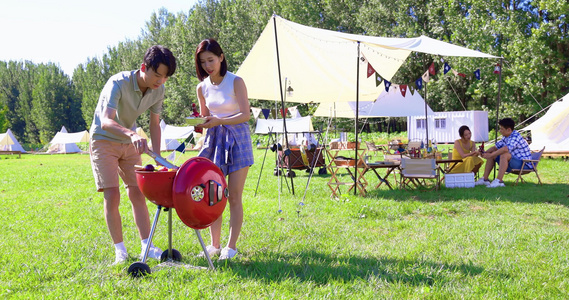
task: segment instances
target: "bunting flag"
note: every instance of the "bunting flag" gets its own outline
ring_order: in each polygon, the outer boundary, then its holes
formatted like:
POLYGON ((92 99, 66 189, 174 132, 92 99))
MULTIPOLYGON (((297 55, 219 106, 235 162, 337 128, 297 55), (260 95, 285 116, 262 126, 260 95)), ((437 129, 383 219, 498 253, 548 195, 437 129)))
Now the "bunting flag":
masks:
POLYGON ((380 85, 382 83, 383 79, 376 71, 375 75, 376 83, 376 87, 380 85))
POLYGON ((298 118, 302 117, 299 111, 298 110, 297 106, 293 106, 295 107, 291 107, 288 109, 290 113, 292 118, 298 118))
POLYGON ((385 88, 386 92, 389 92, 389 87, 391 86, 391 82, 388 82, 390 81, 384 79, 385 88))
POLYGON ((415 89, 412 85, 408 85, 408 89, 412 96, 413 95, 415 94, 415 89))
POLYGON ((466 78, 466 74, 462 73, 458 73, 457 75, 461 77, 466 78))
POLYGON ((446 75, 451 69, 450 65, 449 64, 445 62, 444 67, 444 74, 446 75))
POLYGON ((285 108, 283 113, 283 109, 280 109, 280 111, 282 118, 285 118, 288 111, 288 108, 285 108))
POLYGON ((367 78, 369 78, 371 76, 375 73, 376 73, 376 72, 370 63, 368 61, 367 72, 367 78))
POLYGON ((400 91, 403 97, 407 96, 406 95, 407 89, 407 85, 400 85, 400 91))
POLYGON ((435 66, 434 62, 430 65, 428 70, 431 75, 435 75, 436 73, 435 66))
POLYGON ((165 158, 170 161, 175 161, 176 153, 176 151, 173 151, 170 155, 165 158))
POLYGON ((478 70, 474 71, 474 74, 477 80, 480 80, 481 78, 480 69, 476 69, 478 70))
POLYGON ((270 113, 271 115, 271 110, 269 109, 262 109, 262 112, 266 120, 267 118, 268 120, 270 113))
POLYGON ((176 149, 176 151, 183 153, 185 153, 186 144, 185 143, 181 143, 176 149))
POLYGON ((430 71, 426 71, 422 76, 422 81, 426 83, 428 83, 430 79, 429 72, 430 71))
POLYGON ((499 74, 501 71, 501 67, 499 63, 497 63, 494 69, 493 73, 495 74, 499 74))
POLYGON ((423 85, 423 81, 422 78, 418 78, 415 82, 416 86, 418 90, 421 90, 423 85))
POLYGON ((251 109, 255 119, 257 119, 259 115, 262 110, 259 108, 251 107, 251 109))

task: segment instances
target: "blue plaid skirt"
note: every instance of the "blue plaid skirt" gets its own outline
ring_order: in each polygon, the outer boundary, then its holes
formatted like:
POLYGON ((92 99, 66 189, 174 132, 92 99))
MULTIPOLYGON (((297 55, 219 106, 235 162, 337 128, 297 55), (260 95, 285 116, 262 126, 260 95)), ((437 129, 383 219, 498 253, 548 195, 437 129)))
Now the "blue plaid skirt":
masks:
POLYGON ((242 123, 235 125, 222 125, 213 127, 208 129, 205 138, 204 144, 198 156, 208 158, 221 169, 225 176, 242 168, 250 166, 254 163, 250 131, 248 123, 242 123))

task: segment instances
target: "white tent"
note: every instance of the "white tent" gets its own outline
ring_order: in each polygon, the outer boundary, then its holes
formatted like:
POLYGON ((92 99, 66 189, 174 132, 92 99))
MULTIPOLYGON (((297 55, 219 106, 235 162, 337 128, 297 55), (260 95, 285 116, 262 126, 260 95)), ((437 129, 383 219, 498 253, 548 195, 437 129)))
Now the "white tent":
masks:
MULTIPOLYGON (((298 133, 309 132, 314 131, 310 115, 305 117, 286 119, 287 133, 298 133)), ((283 126, 283 119, 258 119, 257 121, 255 133, 259 134, 278 133, 284 133, 283 126)))
POLYGON ((175 150, 181 145, 178 139, 184 139, 191 135, 194 130, 194 126, 180 127, 176 126, 168 125, 161 119, 160 126, 162 131, 161 134, 161 151, 175 150))
POLYGON ((384 79, 390 80, 412 51, 421 52, 445 56, 462 56, 492 58, 497 57, 423 36, 416 38, 386 38, 349 34, 304 26, 273 15, 236 74, 243 78, 247 85, 249 97, 254 99, 281 100, 281 85, 285 84, 284 79, 291 82, 286 84, 293 88, 295 94, 290 98, 286 98, 292 103, 356 101, 356 91, 359 91, 359 101, 374 101, 384 88, 383 83, 376 87, 375 76, 367 77, 367 66, 368 61, 384 79), (277 50, 279 62, 277 65, 277 50))
POLYGON ((0 151, 19 151, 23 153, 27 153, 26 152, 21 145, 17 140, 10 129, 9 128, 5 134, 0 134, 0 151), (2 137, 3 135, 7 136, 7 137, 11 142, 4 143, 2 142, 3 138, 2 137))
POLYGON ((12 145, 14 144, 14 142, 11 138, 7 133, 3 133, 5 134, 0 134, 0 144, 2 147, 12 145))
POLYGON ((545 115, 530 125, 521 130, 530 130, 531 132, 532 141, 529 148, 532 150, 538 151, 545 147, 545 152, 569 152, 569 93, 557 102, 553 103, 545 115))
MULTIPOLYGON (((388 93, 385 90, 377 97, 376 101, 361 101, 359 104, 359 117, 363 118, 386 117, 399 117, 421 115, 425 116, 425 102, 421 95, 416 91, 412 94, 409 90, 404 97, 398 88, 391 88, 388 93)), ((313 116, 348 118, 355 118, 356 104, 353 100, 349 102, 321 103, 315 112, 313 116)), ((428 114, 433 114, 432 109, 427 105, 427 110, 428 114)))
POLYGON ((68 133, 67 129, 63 125, 61 129, 48 144, 50 145, 48 149, 47 153, 59 153, 63 154, 68 153, 77 153, 82 151, 79 148, 76 143, 81 142, 89 142, 89 134, 87 130, 80 132, 72 133, 68 133))

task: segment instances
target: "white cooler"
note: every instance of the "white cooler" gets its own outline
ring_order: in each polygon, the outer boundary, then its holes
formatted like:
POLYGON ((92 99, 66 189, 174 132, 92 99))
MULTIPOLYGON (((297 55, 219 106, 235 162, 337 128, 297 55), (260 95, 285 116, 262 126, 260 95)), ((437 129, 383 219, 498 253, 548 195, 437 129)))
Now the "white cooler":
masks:
POLYGON ((471 188, 475 186, 474 173, 448 173, 450 174, 445 174, 445 186, 448 188, 471 188))

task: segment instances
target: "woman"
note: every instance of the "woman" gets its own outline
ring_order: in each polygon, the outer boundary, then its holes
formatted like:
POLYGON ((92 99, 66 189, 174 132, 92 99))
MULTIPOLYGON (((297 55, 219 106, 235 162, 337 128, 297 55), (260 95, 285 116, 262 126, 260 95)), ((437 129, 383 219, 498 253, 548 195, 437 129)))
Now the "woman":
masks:
POLYGON ((253 163, 252 145, 248 123, 250 116, 250 108, 245 84, 243 79, 227 71, 227 64, 221 46, 213 39, 206 39, 199 44, 195 53, 196 72, 200 82, 197 87, 197 94, 200 106, 200 114, 206 118, 206 122, 198 126, 208 129, 202 149, 198 155, 210 159, 223 171, 227 178, 229 194, 228 198, 230 213, 229 241, 224 248, 220 249, 220 241, 222 222, 222 216, 210 226, 211 243, 206 249, 210 256, 220 254, 220 259, 232 259, 237 253, 236 243, 242 227, 243 217, 242 196, 245 182, 249 168, 253 163))
POLYGON ((477 173, 479 169, 483 164, 483 160, 479 157, 480 153, 477 149, 475 143, 471 139, 472 134, 468 126, 464 125, 459 128, 459 134, 461 138, 454 142, 454 147, 452 155, 453 158, 462 158, 463 162, 459 163, 454 167, 450 173, 471 173, 469 172, 477 173))

